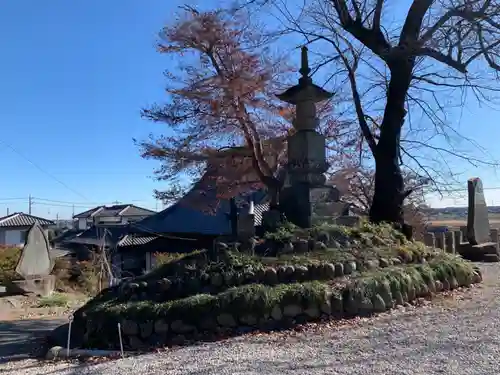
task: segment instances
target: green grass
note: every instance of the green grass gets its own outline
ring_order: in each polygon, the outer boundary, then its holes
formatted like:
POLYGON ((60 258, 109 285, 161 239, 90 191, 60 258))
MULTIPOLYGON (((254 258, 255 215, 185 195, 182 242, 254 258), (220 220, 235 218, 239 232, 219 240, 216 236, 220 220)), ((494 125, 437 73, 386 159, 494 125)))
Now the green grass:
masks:
POLYGON ((69 303, 69 300, 67 296, 63 294, 57 293, 53 293, 52 295, 44 297, 41 298, 37 305, 38 308, 57 307, 67 307, 69 303))

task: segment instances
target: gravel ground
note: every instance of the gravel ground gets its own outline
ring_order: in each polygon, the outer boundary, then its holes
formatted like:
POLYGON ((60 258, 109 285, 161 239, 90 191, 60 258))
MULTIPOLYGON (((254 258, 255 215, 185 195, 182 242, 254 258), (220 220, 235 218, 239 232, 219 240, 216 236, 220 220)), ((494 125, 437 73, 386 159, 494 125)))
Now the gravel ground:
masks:
POLYGON ((375 318, 361 320, 330 329, 317 329, 306 333, 261 335, 241 337, 221 342, 175 349, 160 353, 96 364, 40 363, 33 361, 21 361, 0 365, 0 373, 33 375, 38 374, 64 375, 95 374, 109 375, 188 374, 267 374, 384 374, 460 374, 495 375, 500 372, 500 265, 481 265, 485 285, 455 294, 453 298, 441 298, 427 306, 381 315, 375 318))

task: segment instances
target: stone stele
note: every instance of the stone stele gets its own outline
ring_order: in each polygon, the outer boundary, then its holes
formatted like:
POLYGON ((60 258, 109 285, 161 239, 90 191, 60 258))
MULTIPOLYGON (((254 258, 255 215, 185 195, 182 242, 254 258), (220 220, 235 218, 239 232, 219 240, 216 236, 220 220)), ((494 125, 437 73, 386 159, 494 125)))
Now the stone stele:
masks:
POLYGON ((16 267, 16 272, 24 278, 29 279, 37 277, 43 277, 49 275, 53 266, 50 257, 49 248, 50 250, 49 242, 43 229, 38 222, 35 222, 29 230, 24 248, 23 249, 18 263, 16 267))
POLYGON ((491 241, 490 236, 490 227, 488 215, 488 210, 484 194, 482 182, 479 178, 472 178, 468 180, 468 207, 467 230, 467 235, 469 243, 475 245, 486 243, 491 241))

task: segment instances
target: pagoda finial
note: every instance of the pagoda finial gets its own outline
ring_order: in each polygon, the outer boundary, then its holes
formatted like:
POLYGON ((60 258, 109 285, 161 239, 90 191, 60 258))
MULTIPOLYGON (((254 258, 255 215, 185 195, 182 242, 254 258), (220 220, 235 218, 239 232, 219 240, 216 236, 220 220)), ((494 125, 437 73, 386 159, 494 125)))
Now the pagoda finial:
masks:
POLYGON ((308 76, 311 71, 309 67, 308 58, 308 48, 304 45, 301 49, 301 67, 299 71, 299 72, 304 78, 308 77, 308 76))

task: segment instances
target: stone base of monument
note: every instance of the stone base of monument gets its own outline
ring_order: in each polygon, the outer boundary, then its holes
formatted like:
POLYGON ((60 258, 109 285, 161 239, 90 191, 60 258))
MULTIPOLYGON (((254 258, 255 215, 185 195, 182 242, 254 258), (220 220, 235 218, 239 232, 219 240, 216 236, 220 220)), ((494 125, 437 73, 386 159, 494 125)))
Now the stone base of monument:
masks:
POLYGON ((475 261, 480 261, 499 262, 499 252, 498 243, 492 242, 482 243, 484 244, 473 245, 467 242, 462 242, 458 248, 459 254, 464 258, 468 260, 475 261))
POLYGON ((54 275, 43 276, 43 277, 27 279, 23 280, 15 281, 13 283, 14 288, 18 288, 20 292, 28 293, 32 293, 43 297, 48 296, 52 294, 55 288, 55 280, 56 280, 54 275))

